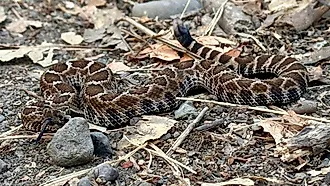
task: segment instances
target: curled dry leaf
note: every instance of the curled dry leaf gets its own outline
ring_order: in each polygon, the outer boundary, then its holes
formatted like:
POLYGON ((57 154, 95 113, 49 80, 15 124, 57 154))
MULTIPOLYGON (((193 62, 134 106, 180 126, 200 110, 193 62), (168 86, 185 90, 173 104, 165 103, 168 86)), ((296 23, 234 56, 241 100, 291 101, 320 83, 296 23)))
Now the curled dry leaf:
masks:
POLYGON ((68 43, 72 45, 76 45, 81 43, 83 41, 83 37, 79 35, 75 35, 77 34, 73 32, 65 32, 67 33, 62 33, 61 35, 61 39, 68 43))

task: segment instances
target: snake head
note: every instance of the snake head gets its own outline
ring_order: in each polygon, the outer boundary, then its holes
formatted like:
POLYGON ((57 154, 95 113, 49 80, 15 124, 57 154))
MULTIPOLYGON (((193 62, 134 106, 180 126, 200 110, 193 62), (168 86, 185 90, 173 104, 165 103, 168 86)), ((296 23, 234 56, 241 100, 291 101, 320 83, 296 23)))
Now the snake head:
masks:
POLYGON ((68 120, 68 119, 65 114, 64 114, 60 111, 49 106, 50 105, 43 101, 37 101, 31 100, 33 101, 28 102, 25 108, 23 109, 22 114, 22 119, 23 127, 27 130, 38 132, 40 132, 44 127, 46 120, 51 120, 51 122, 47 122, 47 126, 44 130, 54 132, 63 126, 68 120))

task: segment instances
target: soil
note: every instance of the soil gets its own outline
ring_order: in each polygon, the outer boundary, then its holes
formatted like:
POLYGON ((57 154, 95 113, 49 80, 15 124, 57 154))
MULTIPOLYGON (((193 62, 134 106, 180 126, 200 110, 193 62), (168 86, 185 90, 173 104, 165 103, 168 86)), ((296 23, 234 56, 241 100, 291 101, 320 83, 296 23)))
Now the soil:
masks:
MULTIPOLYGON (((206 106, 210 107, 199 125, 224 119, 226 125, 204 131, 194 131, 186 138, 178 151, 172 154, 171 158, 188 166, 198 173, 194 174, 184 169, 182 170, 182 175, 174 175, 172 167, 162 158, 153 156, 149 166, 150 155, 147 151, 141 150, 135 153, 132 157, 136 162, 140 162, 139 166, 127 166, 132 159, 122 162, 117 166, 119 173, 118 185, 137 185, 148 182, 153 185, 177 185, 185 183, 182 178, 187 178, 193 186, 201 182, 218 182, 236 178, 249 177, 256 181, 256 185, 311 185, 316 186, 328 183, 329 176, 321 175, 316 179, 306 172, 313 170, 317 170, 330 159, 330 154, 326 152, 309 156, 289 163, 282 162, 279 157, 274 156, 275 143, 272 137, 261 129, 253 130, 249 127, 259 116, 268 117, 276 117, 272 114, 265 114, 240 108, 234 108, 218 106, 202 103, 193 103, 199 112, 206 106), (230 131, 230 126, 246 128, 236 132, 230 131), (280 180, 282 184, 269 181, 265 178, 280 180), (299 169, 298 167, 303 161, 307 161, 306 165, 299 169)), ((63 175, 94 167, 108 159, 96 157, 88 164, 69 168, 65 168, 53 165, 46 151, 47 144, 50 139, 42 139, 38 145, 29 138, 11 139, 0 141, 0 159, 9 165, 7 170, 0 172, 0 185, 39 185, 63 175)), ((5 9, 7 13, 7 20, 0 25, 3 26, 17 18, 11 9, 16 9, 20 16, 29 19, 49 23, 41 28, 29 28, 22 34, 12 34, 3 27, 0 31, 0 43, 8 46, 37 45, 45 41, 58 44, 65 44, 60 37, 61 33, 74 30, 77 34, 83 35, 84 30, 91 27, 90 23, 83 20, 78 16, 68 14, 53 7, 62 1, 53 0, 49 6, 48 1, 33 0, 25 1, 19 4, 9 0, 5 0, 0 3, 5 9)), ((33 63, 25 57, 0 64, 0 134, 21 125, 20 113, 27 101, 33 98, 26 90, 40 94, 39 83, 40 72, 46 69, 33 63)), ((270 32, 275 30, 283 37, 282 41, 291 47, 292 53, 303 54, 314 50, 311 46, 316 43, 311 38, 321 38, 330 24, 326 22, 320 22, 305 31, 298 32, 291 29, 270 27, 270 32)), ((193 121, 194 116, 180 121, 168 133, 155 143, 161 149, 165 152, 169 149, 181 132, 193 121)), ((82 54, 86 57, 104 55, 97 60, 107 63, 113 59, 124 61, 128 66, 139 66, 153 61, 146 61, 140 64, 127 62, 125 54, 114 50, 108 51, 96 50, 82 54)), ((130 152, 133 148, 122 151, 116 151, 116 145, 121 138, 125 129, 109 133, 109 138, 116 153, 112 159, 117 159, 124 154, 130 152)), ((277 53, 283 43, 271 39, 266 35, 255 35, 268 48, 270 53, 277 53)), ((82 51, 60 50, 55 53, 54 59, 65 61, 81 55, 82 51)), ((309 89, 304 96, 305 99, 317 101, 319 95, 330 89, 325 86, 321 86, 316 83, 317 88, 309 89)), ((312 116, 330 118, 328 107, 320 106, 312 116)), ((170 28, 171 24, 165 21, 152 28, 155 32, 161 26, 170 28)), ((257 54, 263 53, 252 47, 246 46, 243 50, 257 54)), ((31 135, 37 133, 21 130, 11 135, 31 135)), ((135 28, 127 24, 119 24, 119 26, 128 30, 135 28)), ((171 112, 160 115, 171 118, 175 115, 171 112)), ((137 41, 132 40, 129 44, 135 46, 137 41)), ((90 46, 96 45, 96 42, 82 45, 90 46)), ((211 96, 203 94, 202 97, 211 99, 211 96)), ((281 108, 288 110, 290 106, 281 108)), ((199 17, 205 13, 195 15, 199 17)), ((327 75, 329 71, 322 72, 327 75)), ((128 15, 126 10, 122 11, 128 15)))

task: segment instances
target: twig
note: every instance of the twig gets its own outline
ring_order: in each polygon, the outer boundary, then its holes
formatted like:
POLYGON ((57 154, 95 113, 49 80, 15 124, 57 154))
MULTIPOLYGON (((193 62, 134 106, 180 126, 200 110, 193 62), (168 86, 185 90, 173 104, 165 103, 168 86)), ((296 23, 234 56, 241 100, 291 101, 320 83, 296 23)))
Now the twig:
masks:
POLYGON ((151 30, 138 23, 129 17, 125 17, 121 19, 133 25, 140 30, 151 37, 154 37, 154 39, 162 42, 166 44, 170 47, 174 49, 175 50, 185 52, 189 55, 194 58, 200 59, 201 57, 191 52, 184 48, 173 43, 169 40, 165 38, 161 37, 155 37, 158 35, 151 30))
POLYGON ((227 1, 224 1, 222 5, 219 8, 216 14, 215 13, 215 17, 212 20, 210 24, 207 28, 203 34, 203 36, 207 34, 209 36, 211 35, 215 27, 215 26, 219 21, 223 13, 225 5, 228 1, 229 0, 225 0, 227 1))
POLYGON ((65 175, 58 177, 54 179, 48 181, 40 185, 43 186, 52 186, 57 184, 71 179, 75 177, 78 177, 87 173, 91 170, 93 169, 91 168, 87 169, 85 169, 80 171, 65 175))
POLYGON ((202 119, 206 112, 209 108, 207 107, 205 107, 195 119, 192 123, 188 125, 188 126, 177 139, 172 146, 166 153, 166 154, 170 156, 175 149, 179 146, 180 146, 183 141, 189 134, 198 122, 202 119))
POLYGON ((1 134, 0 137, 1 138, 5 137, 12 134, 13 133, 19 130, 22 126, 23 125, 20 125, 12 129, 1 134))
POLYGON ((187 9, 190 4, 191 0, 188 0, 181 14, 180 19, 182 19, 187 9))
MULTIPOLYGON (((231 103, 221 102, 210 100, 197 99, 181 97, 177 97, 176 99, 188 101, 196 101, 200 102, 211 103, 224 106, 237 107, 246 107, 247 109, 254 110, 262 112, 266 112, 275 114, 286 115, 290 115, 288 112, 278 111, 267 109, 262 108, 258 107, 253 107, 244 105, 240 105, 231 103)), ((299 118, 314 120, 327 123, 330 123, 330 120, 328 120, 324 118, 317 118, 315 117, 302 115, 296 114, 296 116, 301 117, 299 118)))
POLYGON ((153 144, 150 144, 150 146, 157 149, 156 151, 151 149, 148 150, 153 153, 154 153, 154 154, 159 156, 162 157, 168 161, 170 161, 178 165, 179 165, 189 171, 194 174, 197 174, 197 172, 193 170, 189 167, 169 157, 162 151, 158 147, 153 144))
POLYGON ((254 40, 259 47, 264 51, 266 51, 266 49, 260 41, 255 37, 249 34, 243 33, 237 33, 237 35, 244 37, 250 38, 254 40))
MULTIPOLYGON (((35 135, 18 135, 10 136, 0 137, 0 141, 3 140, 19 139, 35 139, 39 136, 37 134, 35 135)), ((42 138, 45 139, 50 139, 53 137, 51 136, 47 136, 43 135, 42 138)))
POLYGON ((28 90, 24 88, 22 88, 20 89, 26 93, 26 94, 39 100, 43 100, 44 98, 38 95, 34 92, 28 90))

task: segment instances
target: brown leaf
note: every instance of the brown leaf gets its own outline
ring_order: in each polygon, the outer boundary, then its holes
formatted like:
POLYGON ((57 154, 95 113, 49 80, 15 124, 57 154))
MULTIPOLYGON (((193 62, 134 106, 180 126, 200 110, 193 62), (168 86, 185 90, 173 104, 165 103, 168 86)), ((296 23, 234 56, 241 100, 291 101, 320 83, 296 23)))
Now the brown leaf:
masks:
POLYGON ((133 163, 131 161, 127 161, 123 163, 120 165, 124 168, 129 168, 133 166, 133 163))
POLYGON ((156 44, 151 47, 155 48, 153 50, 151 54, 150 52, 150 58, 157 58, 166 61, 170 61, 179 60, 180 58, 180 57, 177 52, 168 46, 163 44, 156 44))

